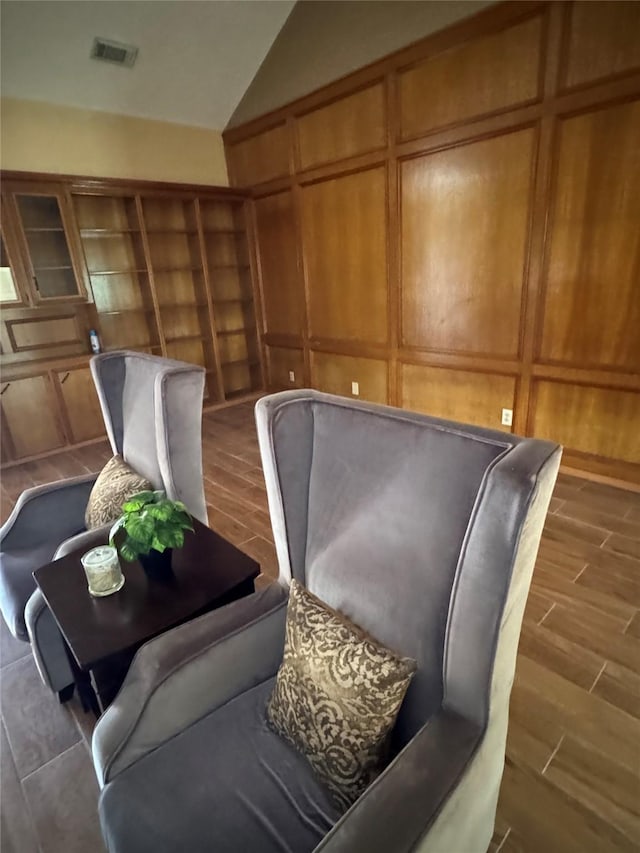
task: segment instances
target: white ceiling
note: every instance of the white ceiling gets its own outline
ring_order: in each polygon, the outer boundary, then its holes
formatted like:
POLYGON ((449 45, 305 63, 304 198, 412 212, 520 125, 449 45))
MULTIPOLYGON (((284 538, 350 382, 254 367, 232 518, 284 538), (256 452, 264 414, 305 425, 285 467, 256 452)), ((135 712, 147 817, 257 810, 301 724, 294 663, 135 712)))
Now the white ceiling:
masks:
POLYGON ((224 128, 294 5, 294 0, 4 0, 1 4, 1 91, 4 96, 34 100, 219 129, 224 128), (131 69, 89 59, 94 35, 140 47, 137 62, 131 69))

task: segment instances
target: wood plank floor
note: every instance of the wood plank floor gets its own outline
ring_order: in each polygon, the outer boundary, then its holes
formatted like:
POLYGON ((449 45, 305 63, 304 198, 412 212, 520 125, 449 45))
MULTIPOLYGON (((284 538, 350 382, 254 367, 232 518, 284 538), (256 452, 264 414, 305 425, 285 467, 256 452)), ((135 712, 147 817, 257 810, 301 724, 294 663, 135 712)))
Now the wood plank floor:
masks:
MULTIPOLYGON (((525 616, 512 699, 506 765, 495 833, 490 849, 495 853, 583 853, 640 850, 640 495, 561 474, 551 504, 525 616)), ((5 628, 0 634, 2 641, 2 826, 1 853, 87 853, 100 850, 95 813, 95 793, 88 748, 92 721, 75 706, 61 709, 39 683, 27 646, 12 640, 5 628)), ((205 414, 203 437, 205 486, 211 526, 261 562, 264 583, 278 572, 250 403, 205 414)), ((106 443, 66 452, 2 472, 1 497, 3 519, 22 489, 35 484, 100 468, 110 454, 106 443)))

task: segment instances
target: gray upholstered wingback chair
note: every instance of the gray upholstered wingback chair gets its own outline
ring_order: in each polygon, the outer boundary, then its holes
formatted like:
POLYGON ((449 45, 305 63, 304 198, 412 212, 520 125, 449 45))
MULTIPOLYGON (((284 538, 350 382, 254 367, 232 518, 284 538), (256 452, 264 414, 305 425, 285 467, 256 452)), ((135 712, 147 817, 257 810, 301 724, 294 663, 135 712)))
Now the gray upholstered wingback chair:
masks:
MULTIPOLYGON (((190 364, 126 351, 103 354, 91 359, 91 368, 113 454, 121 454, 133 468, 174 499, 181 499, 195 516, 206 524, 207 518, 202 476, 201 429, 204 369, 190 364)), ((91 474, 31 488, 22 493, 12 513, 0 531, 0 610, 14 637, 31 642, 34 657, 43 680, 53 691, 61 693, 74 681, 60 634, 31 574, 35 569, 78 548, 90 548, 106 540, 110 525, 86 532, 84 518, 89 495, 97 475, 91 474)))
POLYGON ((308 391, 293 391, 262 398, 255 411, 279 566, 279 583, 165 634, 140 649, 119 695, 97 724, 93 741, 94 762, 102 789, 99 807, 104 836, 110 853, 206 853, 277 853, 398 853, 408 851, 455 853, 487 850, 492 834, 505 753, 509 703, 521 623, 539 540, 562 453, 557 445, 308 391), (391 648, 418 661, 418 668, 394 730, 394 757, 386 769, 345 815, 339 815, 305 760, 265 725, 265 707, 283 652, 287 591, 292 576, 391 648))

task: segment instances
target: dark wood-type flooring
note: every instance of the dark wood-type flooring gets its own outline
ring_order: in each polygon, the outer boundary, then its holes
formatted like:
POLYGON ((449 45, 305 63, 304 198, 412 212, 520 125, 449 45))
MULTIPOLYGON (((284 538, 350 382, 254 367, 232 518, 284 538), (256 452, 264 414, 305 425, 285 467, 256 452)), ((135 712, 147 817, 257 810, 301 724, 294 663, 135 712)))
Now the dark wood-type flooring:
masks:
MULTIPOLYGON (((551 504, 526 612, 511 703, 511 719, 503 786, 492 849, 493 853, 593 853, 640 850, 640 495, 561 474, 551 504)), ((92 720, 74 702, 64 708, 42 687, 27 645, 14 641, 0 619, 2 698, 0 840, 1 853, 99 853, 103 850, 96 815, 97 790, 89 753, 92 720)), ((263 582, 277 574, 277 566, 250 403, 206 413, 204 420, 204 471, 210 524, 262 564, 263 582)), ((99 469, 110 455, 107 443, 88 446, 4 470, 1 475, 2 519, 6 518, 18 494, 28 486, 99 469)))

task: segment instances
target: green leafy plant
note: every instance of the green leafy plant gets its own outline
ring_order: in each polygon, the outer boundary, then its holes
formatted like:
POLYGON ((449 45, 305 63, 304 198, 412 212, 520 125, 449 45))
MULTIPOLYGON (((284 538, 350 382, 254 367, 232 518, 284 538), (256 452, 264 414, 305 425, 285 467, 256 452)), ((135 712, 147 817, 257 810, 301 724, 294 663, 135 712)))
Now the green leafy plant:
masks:
POLYGON ((119 546, 120 553, 125 560, 133 561, 140 555, 148 554, 152 549, 162 553, 168 548, 180 548, 184 543, 185 530, 193 531, 192 519, 185 506, 181 501, 173 501, 167 498, 163 490, 140 492, 130 497, 122 506, 123 514, 112 526, 109 536, 110 545, 114 546, 114 539, 119 530, 124 530, 126 536, 119 546))

